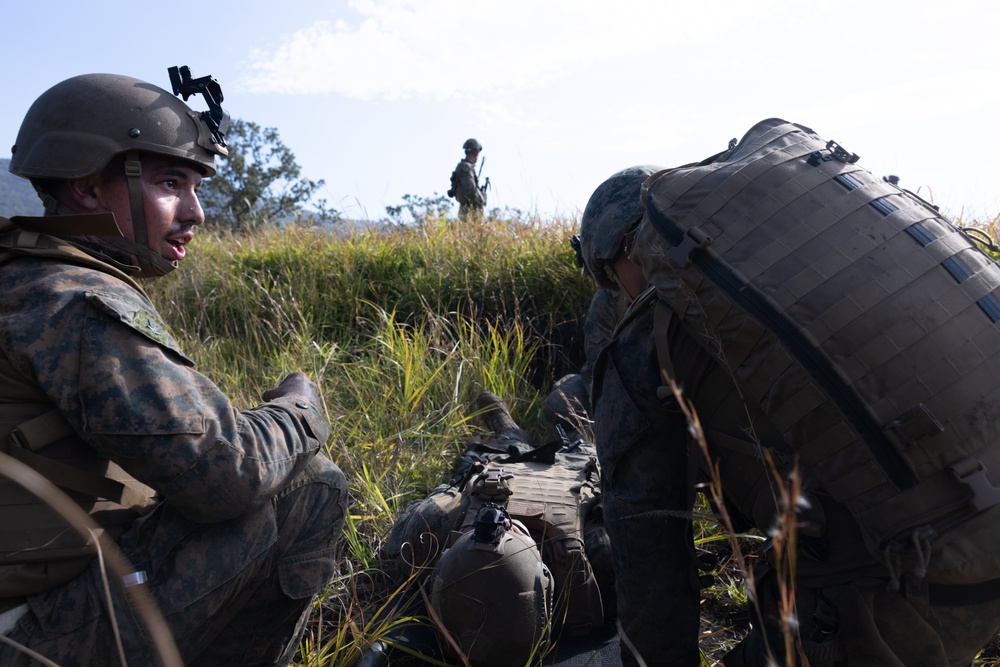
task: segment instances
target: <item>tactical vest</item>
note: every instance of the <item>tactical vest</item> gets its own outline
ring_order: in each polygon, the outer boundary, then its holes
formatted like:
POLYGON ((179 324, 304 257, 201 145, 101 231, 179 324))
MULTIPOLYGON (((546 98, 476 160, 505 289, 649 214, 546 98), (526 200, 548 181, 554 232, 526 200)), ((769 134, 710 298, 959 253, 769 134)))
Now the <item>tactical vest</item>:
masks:
POLYGON ((593 446, 585 443, 568 445, 558 442, 534 450, 512 446, 510 452, 519 450, 521 454, 497 454, 495 449, 484 446, 485 452, 471 447, 465 456, 473 458, 472 464, 449 485, 436 490, 428 497, 410 506, 394 528, 386 544, 386 552, 399 558, 407 571, 421 577, 432 571, 441 553, 459 538, 471 530, 478 510, 488 501, 503 506, 512 518, 525 526, 541 549, 542 559, 552 573, 555 585, 556 618, 566 632, 585 635, 613 616, 615 601, 613 574, 603 569, 596 573, 591 561, 599 556, 602 564, 607 564, 606 553, 594 554, 607 547, 606 543, 594 537, 602 523, 599 492, 600 472, 593 446), (554 454, 554 460, 523 460, 539 453, 554 454))
MULTIPOLYGON (((32 468, 65 492, 86 511, 100 528, 98 534, 86 539, 70 528, 54 510, 7 475, 0 476, 0 595, 0 602, 42 592, 72 579, 85 569, 96 554, 95 540, 104 532, 114 541, 140 516, 155 507, 155 491, 135 480, 116 464, 101 456, 77 434, 37 385, 14 370, 6 357, 0 354, 0 450, 32 468)), ((40 231, 50 225, 67 224, 65 220, 51 221, 14 219, 28 230, 0 217, 0 267, 25 255, 84 265, 112 274, 140 289, 130 277, 99 261, 67 243, 40 231)))
POLYGON ((583 450, 558 452, 556 464, 531 461, 504 463, 493 461, 474 464, 465 484, 458 521, 448 544, 472 529, 475 516, 484 503, 491 502, 505 507, 512 519, 520 521, 530 532, 541 548, 543 561, 552 573, 555 584, 556 616, 563 619, 563 629, 574 635, 587 634, 605 623, 602 592, 586 552, 585 525, 588 514, 599 500, 600 473, 595 456, 583 450))
POLYGON ((1000 576, 1000 362, 1000 268, 965 233, 940 216, 935 207, 857 165, 858 157, 802 126, 771 118, 758 124, 728 150, 698 163, 653 174, 643 186, 645 213, 631 251, 657 295, 730 373, 754 412, 766 415, 812 488, 837 500, 853 514, 869 551, 892 569, 901 566, 936 583, 972 584, 1000 576))

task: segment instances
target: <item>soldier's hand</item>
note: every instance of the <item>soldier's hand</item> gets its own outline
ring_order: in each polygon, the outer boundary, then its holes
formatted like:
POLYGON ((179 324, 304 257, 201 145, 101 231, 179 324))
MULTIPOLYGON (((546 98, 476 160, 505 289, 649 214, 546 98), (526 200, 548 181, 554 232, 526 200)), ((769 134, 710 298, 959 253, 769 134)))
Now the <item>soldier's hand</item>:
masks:
POLYGON ((282 397, 290 397, 304 400, 316 408, 321 409, 318 387, 304 372, 292 372, 279 385, 263 393, 263 400, 270 401, 282 397))

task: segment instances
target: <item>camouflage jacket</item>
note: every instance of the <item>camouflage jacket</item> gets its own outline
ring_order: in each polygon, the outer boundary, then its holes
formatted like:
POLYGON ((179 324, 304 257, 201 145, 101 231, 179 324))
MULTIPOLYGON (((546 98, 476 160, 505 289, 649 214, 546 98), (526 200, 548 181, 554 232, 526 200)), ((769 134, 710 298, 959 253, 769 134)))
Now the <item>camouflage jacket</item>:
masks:
POLYGON ((601 351, 611 339, 616 324, 624 310, 623 301, 619 293, 607 288, 599 287, 595 292, 583 321, 582 325, 584 338, 585 360, 581 372, 589 386, 592 380, 592 372, 601 351))
POLYGON ((480 189, 477 175, 473 164, 464 159, 459 162, 454 171, 451 178, 454 195, 461 205, 469 206, 482 209, 486 203, 486 197, 480 189))
POLYGON ((44 397, 44 402, 56 407, 75 432, 101 456, 115 462, 136 479, 153 488, 191 520, 207 523, 236 517, 281 492, 326 442, 330 429, 320 413, 308 404, 285 396, 246 411, 237 410, 214 383, 194 369, 143 290, 120 271, 74 245, 45 234, 24 234, 11 222, 0 218, 0 289, 4 295, 0 323, 0 360, 12 375, 0 385, 21 387, 20 394, 0 396, 0 403, 18 403, 18 396, 44 397))

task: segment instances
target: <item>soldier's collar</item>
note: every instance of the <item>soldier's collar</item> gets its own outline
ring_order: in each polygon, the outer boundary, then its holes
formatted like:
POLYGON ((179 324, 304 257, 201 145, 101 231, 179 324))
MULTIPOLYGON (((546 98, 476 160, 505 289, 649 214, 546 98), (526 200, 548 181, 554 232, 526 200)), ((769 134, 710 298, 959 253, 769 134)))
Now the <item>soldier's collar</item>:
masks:
POLYGON ((125 237, 117 224, 113 213, 109 212, 104 213, 63 215, 55 216, 15 216, 10 218, 11 222, 22 230, 62 236, 94 236, 116 238, 125 237))

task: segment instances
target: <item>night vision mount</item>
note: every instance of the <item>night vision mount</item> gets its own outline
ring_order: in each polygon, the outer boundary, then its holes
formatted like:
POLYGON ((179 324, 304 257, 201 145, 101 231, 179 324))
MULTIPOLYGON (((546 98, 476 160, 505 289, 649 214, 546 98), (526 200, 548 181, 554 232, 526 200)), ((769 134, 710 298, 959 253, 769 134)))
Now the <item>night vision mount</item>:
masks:
POLYGON ((230 119, 229 113, 222 108, 221 104, 224 99, 220 84, 210 76, 205 76, 193 80, 189 66, 169 67, 168 71, 173 89, 173 94, 180 95, 185 103, 192 94, 203 94, 210 110, 201 112, 200 116, 212 132, 212 141, 222 147, 226 147, 225 135, 228 130, 230 119))

